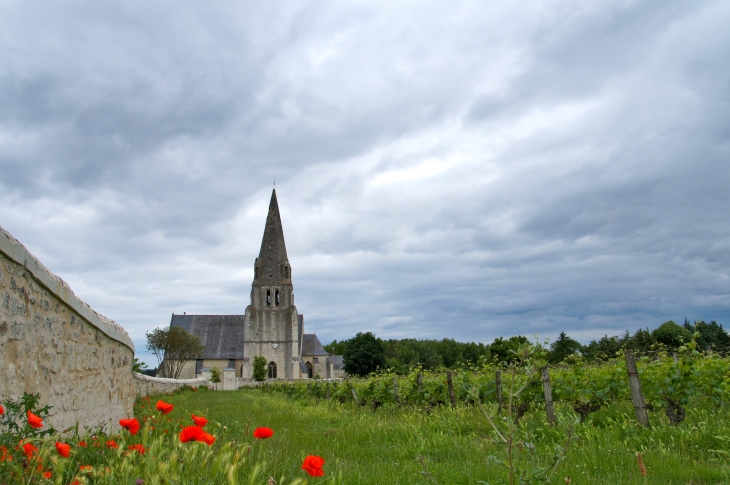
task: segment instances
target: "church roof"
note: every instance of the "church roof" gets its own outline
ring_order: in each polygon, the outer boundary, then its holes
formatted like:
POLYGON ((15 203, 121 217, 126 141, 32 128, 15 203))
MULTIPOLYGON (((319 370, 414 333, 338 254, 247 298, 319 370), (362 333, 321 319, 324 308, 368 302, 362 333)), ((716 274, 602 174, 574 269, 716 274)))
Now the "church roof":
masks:
POLYGON ((184 315, 173 314, 171 320, 170 327, 176 326, 181 327, 190 333, 199 337, 206 348, 204 359, 243 359, 245 315, 184 315))
POLYGON ((329 356, 329 354, 323 347, 316 334, 303 334, 303 340, 302 351, 301 355, 306 356, 329 356))
POLYGON ((329 363, 333 364, 334 369, 337 370, 342 370, 343 368, 343 356, 341 355, 332 355, 327 358, 329 363))
POLYGON ((258 278, 254 280, 254 284, 267 285, 286 284, 290 284, 290 277, 284 273, 284 266, 288 266, 288 261, 281 219, 275 190, 273 190, 271 198, 264 232, 259 255, 256 262, 258 278))

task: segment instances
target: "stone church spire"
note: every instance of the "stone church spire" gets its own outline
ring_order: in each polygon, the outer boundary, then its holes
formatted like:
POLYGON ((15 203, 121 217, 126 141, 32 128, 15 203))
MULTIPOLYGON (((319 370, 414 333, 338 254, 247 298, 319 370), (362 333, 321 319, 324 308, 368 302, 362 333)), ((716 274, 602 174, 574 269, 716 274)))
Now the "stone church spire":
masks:
POLYGON ((291 270, 287 255, 283 231, 276 194, 275 188, 272 193, 263 237, 259 255, 255 263, 254 279, 253 284, 257 286, 264 285, 291 285, 291 270))
POLYGON ((272 194, 259 255, 254 264, 254 278, 251 290, 251 303, 246 309, 246 326, 244 332, 244 359, 248 358, 250 364, 255 356, 262 356, 268 361, 268 378, 298 378, 301 374, 300 352, 303 328, 295 305, 291 275, 291 267, 288 260, 275 189, 272 194))

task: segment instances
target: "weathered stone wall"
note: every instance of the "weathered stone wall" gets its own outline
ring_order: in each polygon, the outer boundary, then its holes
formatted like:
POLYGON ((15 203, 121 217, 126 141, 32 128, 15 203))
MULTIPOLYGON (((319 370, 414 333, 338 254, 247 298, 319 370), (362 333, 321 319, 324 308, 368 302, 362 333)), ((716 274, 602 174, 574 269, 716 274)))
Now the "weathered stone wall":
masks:
POLYGON ((18 398, 25 392, 40 393, 42 407, 47 404, 52 406, 48 422, 59 430, 79 423, 82 428, 106 424, 112 429, 118 428, 118 420, 131 415, 134 398, 138 393, 133 381, 131 366, 134 354, 134 345, 123 328, 111 320, 97 313, 75 296, 67 284, 48 270, 19 242, 0 226, 0 398, 18 398))
MULTIPOLYGON (((196 370, 196 360, 190 360, 185 363, 179 377, 181 379, 194 379, 198 377, 195 372, 196 370)), ((204 359, 201 368, 205 368, 218 367, 221 371, 229 366, 229 359, 204 359)), ((244 363, 243 359, 234 359, 234 368, 236 371, 236 377, 241 377, 241 369, 244 363)))
POLYGON ((152 377, 136 373, 134 373, 133 385, 136 396, 144 396, 156 394, 170 393, 184 386, 197 387, 204 385, 209 385, 208 379, 203 377, 192 379, 172 379, 152 377))

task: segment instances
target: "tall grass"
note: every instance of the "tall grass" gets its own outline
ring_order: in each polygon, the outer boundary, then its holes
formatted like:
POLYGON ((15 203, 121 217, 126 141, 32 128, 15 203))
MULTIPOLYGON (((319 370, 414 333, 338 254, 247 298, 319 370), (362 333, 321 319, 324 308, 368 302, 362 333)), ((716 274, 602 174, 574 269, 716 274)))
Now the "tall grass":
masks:
MULTIPOLYGON (((0 462, 0 484, 126 484, 307 484, 498 484, 508 482, 505 468, 497 463, 505 458, 505 446, 495 439, 495 434, 477 406, 423 408, 385 404, 374 411, 369 407, 310 398, 289 398, 255 389, 221 392, 200 389, 162 397, 176 406, 171 414, 163 416, 153 408, 155 399, 140 401, 135 409, 143 428, 136 437, 123 432, 110 437, 99 431, 78 435, 74 431, 31 439, 40 450, 30 461, 15 449, 13 462, 0 462), (192 424, 191 413, 210 419, 205 429, 217 438, 212 447, 201 443, 181 443, 177 435, 182 427, 192 424), (325 477, 311 479, 300 467, 307 454, 325 458, 325 477), (73 445, 71 458, 61 458, 55 450, 56 439, 73 445), (269 427, 275 431, 272 438, 258 441, 252 436, 256 427, 269 427), (128 450, 128 444, 143 443, 147 451, 142 455, 128 450), (104 446, 109 438, 117 441, 117 449, 104 446), (42 479, 42 471, 52 471, 51 480, 42 479)), ((653 413, 651 430, 636 425, 630 403, 616 402, 589 416, 585 423, 575 424, 575 412, 566 404, 557 405, 558 426, 549 426, 540 408, 530 409, 519 424, 516 467, 547 466, 553 458, 555 445, 564 442, 567 427, 573 427, 578 437, 550 483, 593 484, 699 484, 730 483, 730 468, 726 462, 730 449, 730 419, 707 401, 692 402, 685 422, 672 427, 661 413, 653 413), (642 476, 635 453, 641 452, 648 476, 642 476)))
MULTIPOLYGON (((341 405, 330 401, 301 398, 289 399, 252 389, 233 392, 202 391, 174 396, 172 401, 191 412, 205 413, 228 427, 227 435, 245 439, 247 427, 268 426, 275 430, 275 436, 257 448, 261 474, 276 477, 297 477, 299 459, 308 453, 325 457, 328 479, 341 472, 343 483, 364 484, 404 484, 433 483, 432 479, 421 474, 423 467, 416 459, 422 456, 434 480, 441 484, 507 483, 504 468, 486 458, 491 455, 504 459, 505 446, 495 441, 493 431, 477 407, 418 409, 384 405, 375 411, 348 403, 341 405)), ((730 483, 730 471, 726 459, 730 446, 730 418, 715 411, 711 404, 700 402, 688 409, 688 418, 676 428, 658 412, 652 416, 654 427, 647 430, 635 423, 629 403, 613 403, 575 428, 578 438, 551 482, 603 484, 671 484, 730 483), (635 453, 641 451, 648 470, 648 477, 640 475, 635 453)), ((547 466, 554 455, 554 445, 563 443, 567 426, 575 426, 573 410, 565 404, 556 407, 561 422, 555 427, 548 425, 541 409, 529 410, 519 425, 526 442, 536 445, 534 454, 525 449, 517 456, 518 464, 526 467, 535 464, 547 466)))

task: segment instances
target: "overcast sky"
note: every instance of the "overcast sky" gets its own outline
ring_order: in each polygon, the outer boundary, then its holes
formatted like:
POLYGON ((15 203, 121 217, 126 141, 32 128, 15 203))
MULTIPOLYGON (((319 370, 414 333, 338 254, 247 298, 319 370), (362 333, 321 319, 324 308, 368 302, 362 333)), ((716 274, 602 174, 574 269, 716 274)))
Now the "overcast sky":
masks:
POLYGON ((297 308, 323 343, 371 330, 381 338, 443 338, 490 343, 495 337, 520 334, 554 338, 561 330, 580 341, 685 318, 730 323, 730 1, 651 1, 399 2, 287 1, 217 2, 149 1, 99 2, 0 0, 0 223, 96 310, 124 326, 144 355, 145 331, 169 324, 171 313, 238 314, 245 312, 274 177, 293 276, 297 308))

